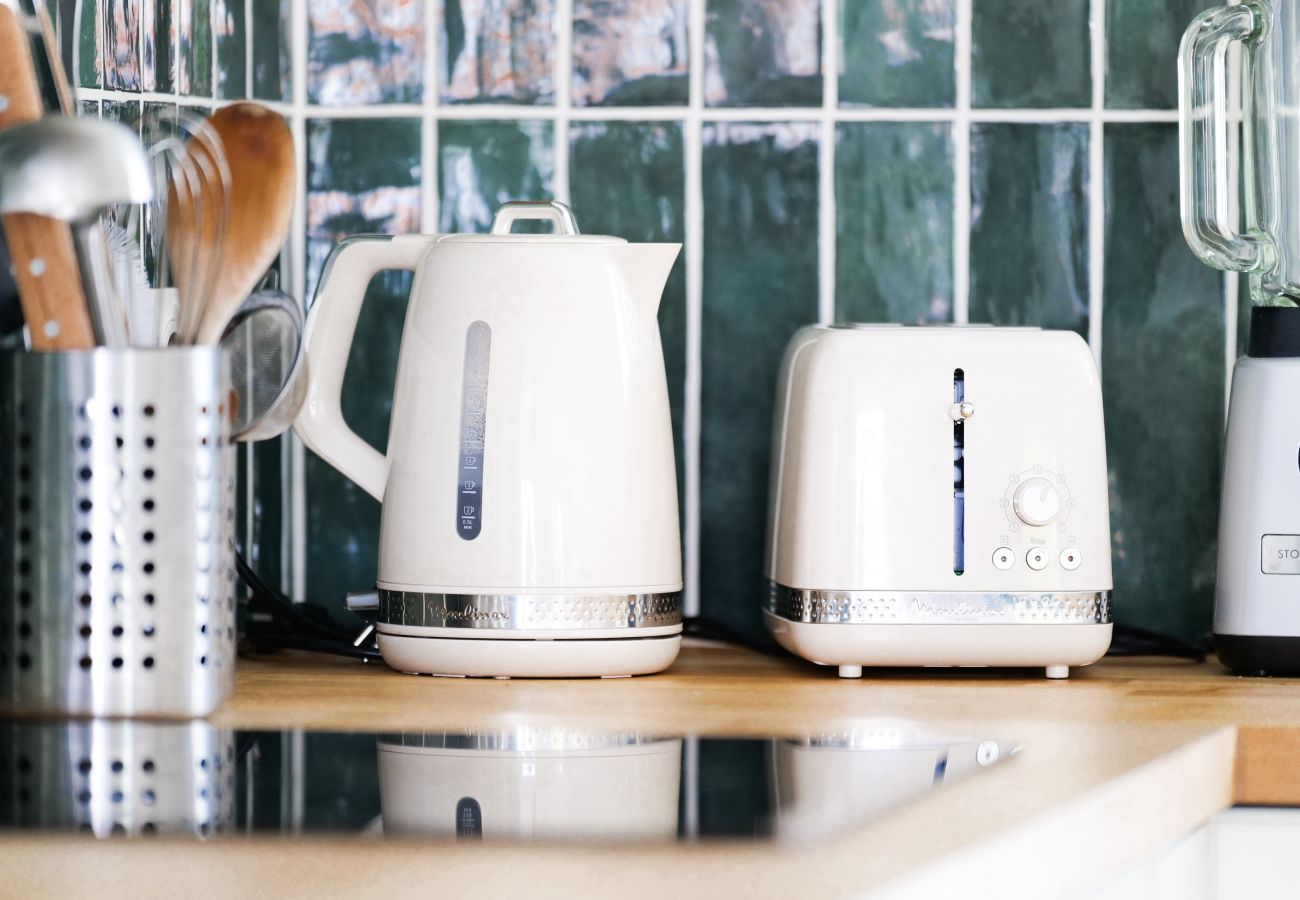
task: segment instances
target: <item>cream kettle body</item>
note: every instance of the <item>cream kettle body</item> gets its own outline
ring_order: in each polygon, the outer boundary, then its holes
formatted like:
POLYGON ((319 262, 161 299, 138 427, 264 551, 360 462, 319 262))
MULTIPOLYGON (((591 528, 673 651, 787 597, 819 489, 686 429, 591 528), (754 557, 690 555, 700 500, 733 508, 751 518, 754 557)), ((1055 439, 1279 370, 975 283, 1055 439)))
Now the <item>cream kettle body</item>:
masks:
POLYGON ((513 203, 499 210, 489 234, 360 238, 340 244, 327 265, 307 326, 308 395, 294 427, 306 445, 381 502, 378 644, 388 664, 407 672, 479 676, 614 676, 656 672, 670 665, 680 646, 682 577, 675 466, 665 373, 656 316, 662 289, 680 247, 579 234, 569 211, 558 203, 513 203), (339 407, 343 377, 364 292, 373 275, 392 268, 414 272, 398 363, 387 455, 380 453, 347 428, 339 407), (554 219, 555 234, 511 234, 515 219, 554 219))

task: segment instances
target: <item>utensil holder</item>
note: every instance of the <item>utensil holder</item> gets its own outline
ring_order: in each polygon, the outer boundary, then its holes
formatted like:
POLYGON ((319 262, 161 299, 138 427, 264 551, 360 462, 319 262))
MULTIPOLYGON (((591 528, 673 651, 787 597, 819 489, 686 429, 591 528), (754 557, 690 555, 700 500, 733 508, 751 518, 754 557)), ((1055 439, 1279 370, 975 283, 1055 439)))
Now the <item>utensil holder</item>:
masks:
POLYGON ((97 349, 77 353, 0 353, 0 706, 13 713, 113 716, 202 716, 217 708, 233 688, 235 649, 234 550, 235 458, 229 438, 231 397, 228 363, 217 347, 179 347, 163 349, 97 349))

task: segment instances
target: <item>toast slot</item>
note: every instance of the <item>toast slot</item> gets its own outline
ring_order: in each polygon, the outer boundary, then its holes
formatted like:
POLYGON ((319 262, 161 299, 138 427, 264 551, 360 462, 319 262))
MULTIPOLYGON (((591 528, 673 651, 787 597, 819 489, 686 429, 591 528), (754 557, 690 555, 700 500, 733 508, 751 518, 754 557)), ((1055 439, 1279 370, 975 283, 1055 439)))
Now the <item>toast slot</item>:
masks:
MULTIPOLYGON (((964 482, 964 418, 959 416, 954 418, 953 435, 953 484, 954 512, 953 535, 953 570, 956 575, 962 575, 965 569, 964 512, 965 497, 964 482)), ((959 408, 965 399, 964 384, 964 371, 958 367, 953 374, 953 406, 959 408)))

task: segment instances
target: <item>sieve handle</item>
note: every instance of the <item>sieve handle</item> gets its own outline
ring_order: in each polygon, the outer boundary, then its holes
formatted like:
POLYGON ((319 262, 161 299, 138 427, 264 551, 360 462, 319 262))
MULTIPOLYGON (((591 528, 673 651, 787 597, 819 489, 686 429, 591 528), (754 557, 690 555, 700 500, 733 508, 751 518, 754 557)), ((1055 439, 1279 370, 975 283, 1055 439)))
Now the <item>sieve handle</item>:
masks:
POLYGON ((437 237, 413 235, 394 237, 374 236, 348 239, 337 246, 325 266, 317 296, 308 316, 304 340, 308 379, 306 397, 292 427, 307 447, 379 501, 383 501, 388 471, 388 459, 354 432, 345 422, 340 406, 343 380, 361 308, 370 280, 383 270, 414 270, 437 237))

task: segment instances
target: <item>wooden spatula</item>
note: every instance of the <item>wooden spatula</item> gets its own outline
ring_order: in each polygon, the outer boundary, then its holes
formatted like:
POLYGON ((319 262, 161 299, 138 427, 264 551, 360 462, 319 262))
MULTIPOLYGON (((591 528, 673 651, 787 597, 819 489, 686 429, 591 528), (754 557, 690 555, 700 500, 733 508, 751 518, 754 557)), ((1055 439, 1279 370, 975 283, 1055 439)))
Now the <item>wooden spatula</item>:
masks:
POLYGON ((237 308, 255 288, 280 251, 288 235, 293 209, 295 190, 295 161, 292 133, 278 114, 257 104, 241 102, 217 110, 208 121, 220 139, 229 173, 229 202, 221 261, 203 309, 198 310, 192 340, 199 344, 216 344, 237 308))

